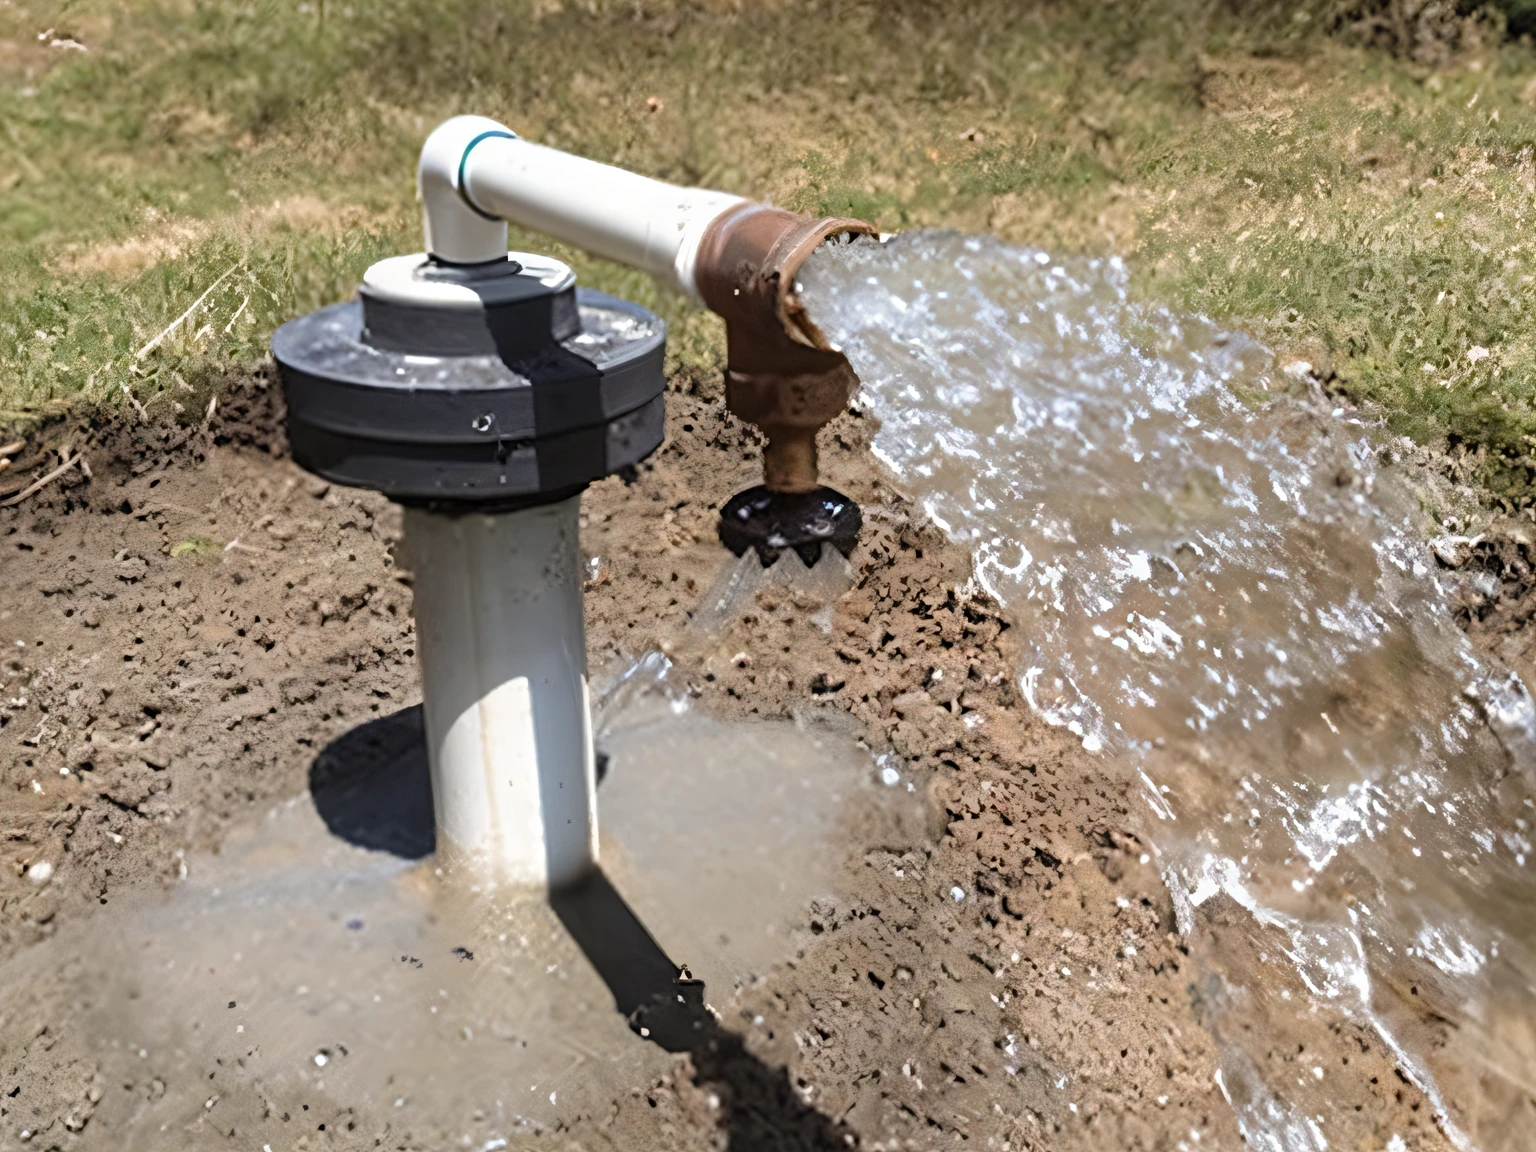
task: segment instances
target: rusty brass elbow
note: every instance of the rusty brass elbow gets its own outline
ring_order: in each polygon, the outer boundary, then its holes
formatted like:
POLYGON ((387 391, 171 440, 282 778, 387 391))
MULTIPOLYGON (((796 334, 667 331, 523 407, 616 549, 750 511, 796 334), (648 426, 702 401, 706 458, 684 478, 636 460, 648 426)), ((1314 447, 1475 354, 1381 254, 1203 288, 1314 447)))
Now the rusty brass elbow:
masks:
POLYGON ((726 400, 729 410, 765 434, 763 486, 738 495, 722 514, 722 538, 739 556, 752 543, 766 566, 786 547, 795 548, 809 565, 827 540, 847 554, 856 538, 860 518, 854 502, 820 485, 815 437, 818 430, 846 408, 858 380, 845 356, 833 348, 806 313, 795 293, 795 276, 809 255, 831 238, 875 234, 870 223, 847 218, 810 218, 761 204, 745 202, 721 214, 707 228, 698 252, 694 279, 706 304, 727 322, 726 400), (738 522, 752 521, 758 538, 745 539, 738 522))
POLYGON ((721 214, 708 226, 698 252, 695 279, 706 305, 726 320, 728 349, 726 404, 735 415, 757 426, 769 440, 764 452, 765 487, 777 493, 807 493, 819 486, 814 433, 846 407, 858 379, 843 353, 834 350, 805 312, 794 292, 795 275, 812 252, 833 236, 874 234, 875 229, 863 221, 834 218, 813 219, 758 203, 743 203, 721 214))

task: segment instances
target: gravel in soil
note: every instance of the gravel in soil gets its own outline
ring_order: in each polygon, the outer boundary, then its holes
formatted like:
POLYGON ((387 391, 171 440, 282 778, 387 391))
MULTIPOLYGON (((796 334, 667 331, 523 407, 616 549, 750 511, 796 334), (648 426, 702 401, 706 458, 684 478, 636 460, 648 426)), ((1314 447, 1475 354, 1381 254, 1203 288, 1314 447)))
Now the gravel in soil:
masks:
MULTIPOLYGON (((668 444, 634 475, 595 484, 583 502, 592 667, 623 668, 656 649, 669 654, 668 689, 719 722, 795 717, 853 725, 900 786, 920 785, 928 818, 851 852, 837 898, 809 903, 796 949, 764 979, 710 996, 722 1019, 709 1041, 669 1057, 666 1072, 526 1135, 529 1146, 631 1149, 1183 1148, 1239 1146, 1238 1127, 1213 1078, 1219 1056, 1206 1026, 1219 1008, 1174 931, 1172 907, 1135 831, 1125 774, 1031 717, 1013 685, 1011 626, 970 582, 969 559, 877 479, 860 418, 842 417, 824 435, 827 481, 861 500, 867 520, 848 591, 834 598, 768 581, 726 622, 689 627, 729 559, 714 538, 715 508, 756 476, 759 445, 712 394, 683 389, 670 396, 668 444)), ((0 998, 0 1148, 117 1147, 124 1134, 93 1118, 148 1113, 175 1088, 153 1074, 109 1079, 64 947, 117 900, 177 883, 188 857, 214 850, 243 820, 326 779, 326 747, 369 722, 396 716, 407 730, 417 698, 408 574, 393 563, 400 518, 385 500, 307 478, 285 458, 274 395, 263 378, 244 382, 207 426, 120 426, 91 433, 92 479, 71 472, 0 517, 0 854, 0 961, 45 974, 0 998), (109 1093, 134 1107, 104 1110, 109 1093)), ((1328 1135, 1339 1147, 1382 1148, 1396 1134, 1417 1150, 1445 1146, 1427 1106, 1370 1033, 1348 1021, 1312 1019, 1279 1026, 1264 1075, 1276 1083, 1323 1065, 1358 1123, 1328 1135)), ((345 1123, 264 1108, 261 1084, 225 1067, 218 1100, 158 1135, 155 1147, 200 1147, 217 1136, 277 1148, 440 1148, 456 1137, 333 1100, 345 1123)))

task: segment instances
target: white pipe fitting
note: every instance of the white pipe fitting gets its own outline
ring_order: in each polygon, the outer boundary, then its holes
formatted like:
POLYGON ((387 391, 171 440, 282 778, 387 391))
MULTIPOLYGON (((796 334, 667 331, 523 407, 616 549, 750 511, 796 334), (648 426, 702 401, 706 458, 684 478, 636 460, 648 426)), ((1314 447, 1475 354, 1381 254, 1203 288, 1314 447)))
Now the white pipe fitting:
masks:
POLYGON ((705 189, 682 188, 526 141, 496 122, 483 117, 463 116, 450 119, 433 132, 422 150, 418 178, 429 255, 454 264, 473 264, 506 258, 506 219, 591 252, 649 273, 665 286, 698 299, 694 278, 695 257, 706 228, 722 211, 744 201, 741 197, 705 189))
MULTIPOLYGON (((451 515, 408 507, 404 518, 406 545, 415 569, 415 611, 439 847, 473 858, 476 870, 506 883, 557 888, 580 879, 595 865, 597 852, 595 777, 588 695, 578 537, 579 496, 510 513, 451 515)), ((493 120, 463 115, 441 125, 426 141, 417 170, 428 255, 444 264, 475 265, 507 260, 507 219, 653 275, 664 285, 699 299, 694 263, 708 225, 742 198, 713 191, 680 188, 527 142, 493 120)), ((388 269, 382 264, 368 273, 377 292, 388 269)))
POLYGON ((415 571, 415 616, 439 849, 470 857, 476 870, 509 884, 557 888, 581 879, 597 859, 596 787, 588 692, 576 497, 509 513, 450 516, 413 507, 404 510, 405 545, 415 571))

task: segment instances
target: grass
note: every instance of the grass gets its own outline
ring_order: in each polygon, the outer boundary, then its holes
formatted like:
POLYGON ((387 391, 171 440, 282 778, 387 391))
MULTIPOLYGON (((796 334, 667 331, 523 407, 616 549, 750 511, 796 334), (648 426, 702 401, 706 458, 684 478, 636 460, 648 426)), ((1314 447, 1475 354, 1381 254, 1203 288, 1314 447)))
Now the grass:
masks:
MULTIPOLYGON (((499 117, 530 137, 672 180, 721 186, 804 210, 863 215, 888 228, 935 225, 990 229, 1056 250, 1121 251, 1141 292, 1248 325, 1289 355, 1302 356, 1418 441, 1474 452, 1488 492, 1519 505, 1536 497, 1536 348, 1529 334, 1536 268, 1529 232, 1536 215, 1536 54, 1527 44, 1474 35, 1432 67, 1324 34, 1334 7, 1188 0, 1105 0, 1090 6, 1024 0, 809 2, 475 0, 50 2, 15 0, 0 9, 0 410, 14 414, 85 401, 200 410, 202 394, 257 363, 281 320, 348 294, 373 258, 420 245, 410 174, 421 137, 442 117, 467 110, 499 117)), ((627 271, 560 250, 587 282, 659 307, 673 324, 672 369, 703 375, 719 365, 719 327, 627 271)))
POLYGON ((217 543, 205 537, 193 537, 178 542, 171 546, 169 555, 173 558, 180 558, 185 556, 204 557, 216 555, 221 551, 217 543))

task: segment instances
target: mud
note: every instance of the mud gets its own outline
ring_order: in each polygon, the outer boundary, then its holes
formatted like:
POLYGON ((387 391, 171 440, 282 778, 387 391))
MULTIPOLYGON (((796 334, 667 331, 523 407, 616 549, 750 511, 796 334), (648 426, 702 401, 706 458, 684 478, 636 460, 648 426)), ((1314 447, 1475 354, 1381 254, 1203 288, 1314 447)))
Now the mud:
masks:
MULTIPOLYGON (((1238 1148, 1241 1136, 1217 1085, 1209 990, 1195 983, 1162 883, 1134 837, 1122 773, 1031 717, 1014 688, 1010 626, 970 581, 970 560, 880 483, 867 451, 868 426, 850 413, 823 434, 827 480, 862 501, 867 521, 850 588, 827 612, 816 596, 770 583, 723 627, 688 627, 729 559, 714 540, 714 508, 756 476, 760 447, 711 392, 683 387, 669 397, 669 442, 638 474, 594 485, 583 505, 593 669, 622 668, 660 646, 672 660, 667 689, 719 721, 764 717, 847 723, 926 802, 927 818, 842 861, 841 897, 807 904, 795 951, 762 979, 708 993, 721 1021, 622 1089, 523 1130, 513 1146, 612 1149, 1238 1148)), ((270 388, 247 380, 205 427, 55 428, 49 435, 85 444, 93 478, 68 474, 17 508, 0 510, 0 676, 0 960, 36 974, 0 998, 0 1149, 118 1147, 117 1125, 170 1094, 196 1103, 154 1146, 171 1149, 221 1143, 279 1148, 443 1148, 448 1136, 334 1092, 321 1116, 275 1101, 233 1052, 205 1096, 192 1068, 110 1076, 91 1030, 112 983, 82 998, 72 965, 114 903, 181 886, 181 869, 271 808, 336 775, 335 741, 388 727, 382 752, 409 742, 416 687, 408 574, 393 565, 399 515, 383 500, 309 480, 285 459, 270 388)), ((1364 1028, 1295 1020, 1276 1032, 1264 1073, 1272 1083, 1322 1067, 1358 1123, 1326 1135, 1339 1148, 1444 1147, 1425 1102, 1364 1028)))

